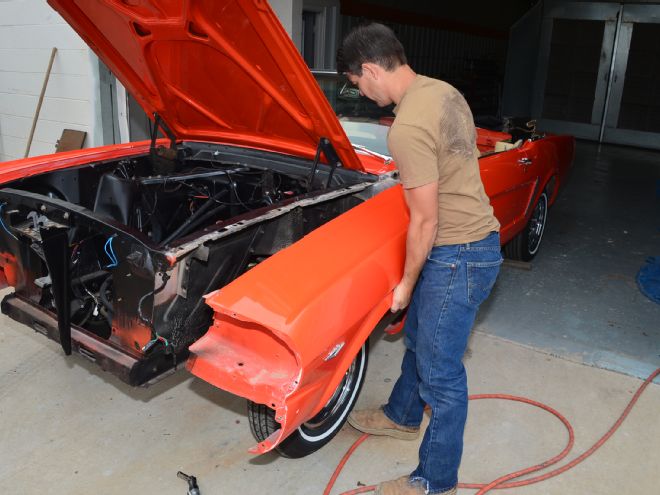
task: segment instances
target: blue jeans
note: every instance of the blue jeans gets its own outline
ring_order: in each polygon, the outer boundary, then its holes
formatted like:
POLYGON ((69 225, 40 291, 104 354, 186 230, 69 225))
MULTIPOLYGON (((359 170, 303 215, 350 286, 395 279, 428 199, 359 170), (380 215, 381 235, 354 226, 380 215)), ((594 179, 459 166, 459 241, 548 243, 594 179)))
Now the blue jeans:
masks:
POLYGON ((502 260, 498 233, 494 232, 481 241, 464 244, 434 247, 428 256, 413 293, 404 329, 406 350, 401 367, 401 373, 383 410, 391 420, 401 425, 415 427, 421 424, 425 404, 429 405, 432 411, 430 423, 425 433, 419 452, 419 465, 411 475, 411 479, 424 481, 428 493, 439 493, 453 488, 458 482, 458 473, 463 447, 463 437, 468 405, 467 379, 462 360, 479 305, 487 298, 495 282, 502 260))

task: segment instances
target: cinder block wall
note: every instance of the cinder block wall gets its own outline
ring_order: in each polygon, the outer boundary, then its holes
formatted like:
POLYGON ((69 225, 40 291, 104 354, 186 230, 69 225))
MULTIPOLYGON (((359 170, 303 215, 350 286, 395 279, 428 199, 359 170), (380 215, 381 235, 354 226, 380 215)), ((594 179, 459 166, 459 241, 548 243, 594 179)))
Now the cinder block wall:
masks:
POLYGON ((0 0, 0 162, 23 157, 52 47, 58 48, 30 152, 30 156, 54 153, 56 142, 65 128, 80 130, 88 132, 84 147, 99 145, 96 102, 98 70, 97 59, 80 38, 44 0, 0 0))

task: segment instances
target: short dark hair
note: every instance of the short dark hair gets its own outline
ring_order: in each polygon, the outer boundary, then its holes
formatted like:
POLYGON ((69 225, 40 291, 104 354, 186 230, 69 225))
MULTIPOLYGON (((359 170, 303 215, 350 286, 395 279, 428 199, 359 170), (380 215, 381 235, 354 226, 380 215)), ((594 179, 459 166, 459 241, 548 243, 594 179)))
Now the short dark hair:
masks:
POLYGON ((401 43, 390 28, 380 23, 371 23, 355 27, 345 38, 337 54, 337 73, 344 73, 349 72, 358 76, 362 76, 362 63, 375 63, 389 71, 407 63, 405 52, 401 43))

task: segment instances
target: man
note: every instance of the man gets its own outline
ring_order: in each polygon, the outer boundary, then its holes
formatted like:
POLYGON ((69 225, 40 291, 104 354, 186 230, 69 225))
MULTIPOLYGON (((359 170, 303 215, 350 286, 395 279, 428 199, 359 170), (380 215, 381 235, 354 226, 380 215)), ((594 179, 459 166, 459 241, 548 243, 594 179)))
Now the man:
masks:
POLYGON ((344 40, 338 56, 338 71, 345 74, 361 93, 383 107, 394 103, 396 117, 388 134, 388 147, 398 167, 410 216, 403 277, 394 290, 391 310, 396 311, 409 306, 404 332, 406 349, 400 375, 386 405, 380 409, 354 412, 349 419, 351 425, 364 432, 411 440, 417 438, 425 406, 431 406, 431 419, 419 449, 419 464, 411 475, 379 484, 377 493, 385 495, 456 494, 457 475, 463 448, 463 435, 467 413, 467 381, 462 359, 478 307, 488 296, 497 276, 501 262, 499 227, 480 178, 475 128, 471 111, 461 94, 447 83, 416 74, 407 63, 403 47, 391 30, 380 23, 355 28, 344 40))

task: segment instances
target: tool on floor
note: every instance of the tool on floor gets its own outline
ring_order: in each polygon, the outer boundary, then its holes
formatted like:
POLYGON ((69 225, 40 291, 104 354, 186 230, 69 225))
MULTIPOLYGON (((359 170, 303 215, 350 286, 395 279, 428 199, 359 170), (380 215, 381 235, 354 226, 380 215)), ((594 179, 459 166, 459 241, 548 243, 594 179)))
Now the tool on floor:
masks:
POLYGON ((197 484, 197 480, 195 476, 188 475, 180 471, 178 471, 176 476, 188 483, 188 490, 187 495, 202 495, 197 484))

